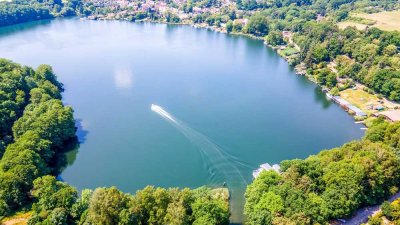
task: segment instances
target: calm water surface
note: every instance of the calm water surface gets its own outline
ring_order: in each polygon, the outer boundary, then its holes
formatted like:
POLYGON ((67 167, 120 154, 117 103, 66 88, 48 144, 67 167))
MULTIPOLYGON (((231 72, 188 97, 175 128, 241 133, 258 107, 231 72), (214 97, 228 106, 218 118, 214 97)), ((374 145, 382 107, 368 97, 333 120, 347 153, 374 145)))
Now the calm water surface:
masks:
POLYGON ((116 186, 124 191, 133 193, 147 185, 167 187, 196 187, 206 185, 221 185, 226 182, 233 192, 232 205, 232 220, 240 222, 245 182, 238 176, 243 176, 246 182, 252 182, 251 172, 263 162, 277 163, 284 159, 303 158, 327 148, 331 148, 361 137, 363 133, 350 117, 336 105, 329 103, 316 85, 295 74, 285 61, 259 41, 185 26, 173 26, 145 23, 140 24, 114 21, 103 22, 70 19, 37 22, 7 27, 0 29, 0 56, 34 67, 44 63, 52 65, 59 78, 65 85, 64 101, 73 106, 79 124, 80 148, 68 154, 68 165, 61 175, 64 180, 80 189, 102 186, 116 186), (176 124, 150 110, 151 104, 157 104, 177 120, 176 124))

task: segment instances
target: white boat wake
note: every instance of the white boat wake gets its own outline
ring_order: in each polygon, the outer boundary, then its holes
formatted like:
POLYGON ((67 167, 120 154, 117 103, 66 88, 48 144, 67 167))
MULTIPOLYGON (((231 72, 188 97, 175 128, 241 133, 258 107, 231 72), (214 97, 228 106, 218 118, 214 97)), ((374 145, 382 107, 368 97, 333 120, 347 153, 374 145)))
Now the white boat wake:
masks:
MULTIPOLYGON (((205 168, 209 173, 209 185, 217 187, 224 183, 228 186, 231 192, 232 202, 233 203, 243 200, 243 195, 234 195, 235 189, 241 193, 243 192, 248 184, 243 174, 242 170, 245 168, 253 168, 240 160, 237 157, 233 156, 225 151, 206 136, 198 131, 195 130, 169 113, 160 106, 153 104, 151 106, 151 110, 159 115, 171 124, 189 140, 199 151, 203 159, 205 168)), ((232 210, 236 207, 232 204, 232 210)))
POLYGON ((176 120, 167 112, 161 107, 157 105, 153 104, 151 106, 151 110, 157 113, 162 116, 162 117, 175 123, 176 123, 176 120))

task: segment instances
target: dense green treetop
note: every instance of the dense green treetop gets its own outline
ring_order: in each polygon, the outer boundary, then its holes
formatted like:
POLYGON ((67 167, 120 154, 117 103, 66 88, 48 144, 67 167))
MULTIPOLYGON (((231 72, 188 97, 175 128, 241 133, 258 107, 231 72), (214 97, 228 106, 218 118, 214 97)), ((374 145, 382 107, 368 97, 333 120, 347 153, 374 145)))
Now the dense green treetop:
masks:
POLYGON ((386 198, 398 191, 400 174, 399 141, 400 123, 390 124, 379 119, 367 133, 364 140, 351 142, 339 148, 323 151, 304 160, 286 160, 281 163, 282 175, 272 171, 262 173, 253 183, 248 186, 246 193, 246 200, 245 213, 248 217, 249 224, 322 224, 326 224, 332 219, 349 217, 354 211, 363 206, 378 204, 386 198))
POLYGON ((3 100, 10 103, 4 105, 1 109, 0 119, 4 121, 1 132, 2 133, 1 140, 4 145, 1 152, 2 157, 0 161, 0 216, 5 215, 29 202, 29 193, 36 178, 50 173, 52 169, 50 166, 53 158, 59 149, 63 148, 64 143, 75 138, 75 124, 71 107, 64 106, 61 100, 62 84, 58 82, 50 66, 42 65, 35 70, 27 67, 23 67, 8 60, 0 59, 0 91, 3 100))
POLYGON ((76 190, 67 184, 57 181, 51 176, 45 176, 35 180, 32 193, 36 202, 33 204, 34 214, 27 224, 94 224, 110 225, 119 224, 123 225, 136 224, 140 225, 151 224, 157 225, 170 224, 182 225, 189 224, 196 224, 203 225, 207 224, 224 225, 229 224, 229 210, 228 199, 223 198, 219 195, 217 190, 213 190, 206 188, 201 188, 193 190, 185 189, 170 189, 156 188, 149 186, 139 191, 134 195, 123 193, 114 187, 108 188, 98 188, 93 191, 89 190, 83 190, 80 198, 78 198, 76 190))
POLYGON ((61 16, 72 16, 80 13, 83 11, 81 7, 81 0, 70 0, 66 1, 56 0, 14 0, 10 2, 6 1, 0 2, 0 26, 4 26, 9 25, 43 19, 48 19, 61 16))

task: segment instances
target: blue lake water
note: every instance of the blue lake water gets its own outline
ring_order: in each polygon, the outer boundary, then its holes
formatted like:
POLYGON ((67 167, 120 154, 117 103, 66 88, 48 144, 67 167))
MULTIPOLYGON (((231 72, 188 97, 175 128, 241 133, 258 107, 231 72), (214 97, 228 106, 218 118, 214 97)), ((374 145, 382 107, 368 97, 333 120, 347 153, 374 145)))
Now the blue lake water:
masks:
POLYGON ((65 87, 64 102, 73 106, 80 128, 78 133, 82 142, 79 148, 68 155, 68 165, 61 175, 64 180, 80 189, 104 186, 116 186, 124 191, 133 193, 147 185, 167 187, 178 187, 221 186, 225 181, 232 192, 232 221, 241 221, 245 185, 252 180, 252 171, 262 163, 277 163, 284 159, 304 158, 321 150, 338 146, 348 141, 360 138, 363 133, 351 117, 338 106, 328 101, 318 87, 303 77, 297 76, 284 60, 260 41, 186 26, 112 21, 81 21, 77 19, 61 19, 63 20, 42 21, 0 28, 0 57, 8 58, 23 64, 35 67, 41 64, 50 64, 65 87), (174 121, 151 109, 152 104, 160 106, 174 121))

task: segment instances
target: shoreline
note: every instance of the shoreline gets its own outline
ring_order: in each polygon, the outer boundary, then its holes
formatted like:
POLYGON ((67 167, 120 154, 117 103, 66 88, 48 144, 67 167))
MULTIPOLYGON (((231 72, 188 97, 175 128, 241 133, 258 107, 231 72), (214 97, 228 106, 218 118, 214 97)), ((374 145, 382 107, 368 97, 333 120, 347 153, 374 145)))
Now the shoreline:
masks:
MULTIPOLYGON (((335 101, 329 95, 330 89, 324 86, 319 84, 312 76, 307 74, 307 67, 302 63, 295 65, 291 65, 290 61, 292 57, 286 56, 281 52, 288 48, 293 48, 299 51, 300 50, 299 46, 290 39, 288 44, 284 45, 274 46, 268 44, 263 37, 256 36, 251 34, 247 34, 240 32, 227 32, 223 26, 219 27, 211 26, 206 23, 194 23, 190 21, 183 21, 178 23, 162 21, 145 19, 141 20, 129 20, 125 18, 112 18, 104 17, 104 15, 99 15, 95 16, 91 16, 77 16, 65 17, 61 18, 57 17, 48 19, 42 19, 31 21, 23 22, 25 23, 41 21, 59 19, 72 18, 76 18, 82 21, 88 20, 111 21, 121 21, 137 23, 153 23, 171 25, 187 25, 192 27, 197 28, 205 29, 220 33, 237 36, 241 36, 255 40, 263 41, 264 45, 273 50, 282 58, 288 63, 288 66, 293 68, 296 75, 300 76, 304 76, 310 81, 318 86, 320 90, 326 93, 326 99, 333 102, 337 104, 346 112, 357 122, 362 121, 371 117, 375 117, 381 113, 382 111, 379 111, 366 116, 363 118, 357 117, 354 112, 349 110, 346 106, 339 104, 335 101), (294 45, 293 47, 290 47, 289 44, 294 45)), ((390 102, 394 105, 398 105, 398 109, 400 109, 400 103, 395 102, 391 101, 384 97, 380 98, 385 102, 390 102)), ((366 85, 355 82, 357 87, 366 85)), ((373 96, 377 97, 379 95, 374 93, 373 96)), ((383 111, 390 111, 394 109, 388 109, 383 111)), ((24 23, 17 23, 19 24, 8 25, 11 26, 20 24, 24 23)), ((362 123, 365 125, 367 123, 362 123)), ((295 55, 299 53, 295 53, 295 55)))
MULTIPOLYGON (((247 34, 239 32, 230 32, 228 33, 222 26, 220 30, 218 27, 208 25, 205 23, 200 23, 202 24, 197 23, 183 22, 176 23, 163 21, 149 20, 148 19, 138 20, 131 21, 126 19, 110 18, 89 18, 91 16, 87 17, 80 17, 80 20, 84 20, 113 21, 122 21, 136 23, 151 23, 171 25, 184 25, 193 27, 197 29, 198 28, 210 30, 212 31, 229 35, 246 37, 255 40, 263 41, 264 45, 270 48, 275 51, 277 54, 288 62, 290 58, 279 54, 280 47, 288 47, 287 45, 277 46, 276 47, 271 45, 267 44, 263 37, 256 36, 251 34, 247 34)), ((304 70, 308 68, 300 68, 305 66, 304 65, 300 64, 297 65, 292 67, 296 70, 296 75, 306 75, 305 73, 307 72, 304 70)), ((309 79, 309 80, 314 82, 315 83, 313 80, 309 79)), ((322 87, 322 86, 317 84, 318 86, 322 87)))
MULTIPOLYGON (((285 45, 273 46, 268 44, 263 37, 256 36, 251 34, 247 34, 240 32, 227 32, 225 28, 222 25, 221 27, 211 26, 206 23, 197 23, 189 22, 185 21, 176 23, 163 21, 152 20, 146 19, 140 20, 136 20, 132 21, 124 18, 114 18, 87 16, 89 17, 80 17, 80 20, 96 20, 105 21, 109 20, 116 21, 123 21, 137 23, 153 23, 171 25, 187 25, 192 27, 197 28, 205 29, 224 34, 237 36, 241 36, 255 40, 263 41, 264 45, 273 50, 282 58, 288 63, 288 66, 293 68, 296 75, 301 76, 305 76, 307 80, 315 84, 319 87, 321 91, 325 93, 327 100, 336 104, 339 106, 353 118, 356 123, 361 123, 366 126, 365 120, 371 117, 375 116, 376 113, 360 117, 357 116, 354 111, 350 110, 348 106, 341 104, 332 98, 341 96, 331 96, 329 93, 330 89, 324 86, 319 84, 311 75, 307 74, 307 68, 304 63, 300 63, 296 65, 290 65, 291 56, 286 56, 281 52, 290 46, 288 45, 290 44, 294 45, 294 48, 300 51, 300 47, 290 38, 289 43, 285 45)), ((356 83, 356 87, 363 84, 356 83)), ((383 97, 384 101, 390 101, 383 97)), ((349 104, 353 107, 357 108, 353 104, 349 104)), ((373 96, 378 96, 377 94, 373 94, 373 96)))

